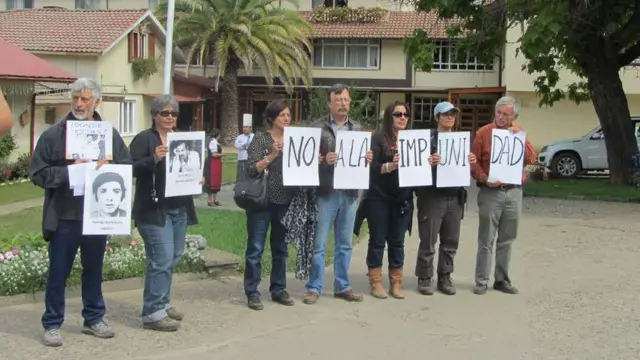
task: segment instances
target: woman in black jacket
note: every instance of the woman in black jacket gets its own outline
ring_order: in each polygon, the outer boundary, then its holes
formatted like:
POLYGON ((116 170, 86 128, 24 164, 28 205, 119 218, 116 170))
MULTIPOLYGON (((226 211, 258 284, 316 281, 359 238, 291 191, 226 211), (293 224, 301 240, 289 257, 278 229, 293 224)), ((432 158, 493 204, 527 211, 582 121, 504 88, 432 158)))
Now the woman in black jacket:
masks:
POLYGON ((184 315, 171 305, 171 286, 174 267, 184 252, 187 225, 197 224, 197 217, 192 196, 180 196, 165 198, 167 141, 167 134, 174 131, 178 115, 178 104, 172 96, 163 95, 154 99, 151 107, 152 127, 137 134, 130 144, 130 151, 133 162, 133 175, 136 179, 135 195, 132 216, 136 226, 144 241, 147 258, 147 265, 144 290, 142 315, 144 328, 159 331, 177 331, 184 315))
POLYGON ((408 106, 400 102, 394 102, 387 106, 384 112, 380 130, 372 138, 373 160, 371 166, 370 186, 364 206, 370 237, 368 246, 367 261, 371 295, 377 298, 387 298, 387 293, 382 285, 382 264, 385 246, 387 247, 390 288, 389 292, 392 297, 400 299, 405 298, 402 291, 405 233, 410 229, 413 210, 413 188, 399 188, 398 165, 399 159, 397 145, 399 131, 406 128, 409 116, 408 106))

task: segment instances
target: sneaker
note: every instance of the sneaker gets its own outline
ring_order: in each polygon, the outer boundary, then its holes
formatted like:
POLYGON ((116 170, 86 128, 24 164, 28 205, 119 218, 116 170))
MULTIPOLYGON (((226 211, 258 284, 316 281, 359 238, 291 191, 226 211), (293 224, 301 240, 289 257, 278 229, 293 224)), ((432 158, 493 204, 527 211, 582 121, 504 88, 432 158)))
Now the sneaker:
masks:
POLYGON ((482 295, 486 294, 487 290, 487 285, 477 284, 476 284, 473 289, 473 293, 477 295, 482 295))
POLYGON ((263 304, 258 296, 252 296, 248 297, 247 305, 250 309, 260 311, 258 310, 263 310, 264 307, 263 304))
POLYGON ((182 321, 184 317, 184 314, 179 311, 174 307, 172 307, 166 310, 166 312, 168 317, 174 320, 178 321, 182 321))
POLYGON ((172 332, 177 331, 180 327, 180 322, 174 320, 168 316, 158 321, 145 323, 143 325, 143 329, 165 332, 172 332))
POLYGON ((115 333, 113 329, 109 327, 107 323, 103 320, 98 323, 90 326, 84 325, 82 332, 85 334, 92 335, 96 337, 105 339, 114 337, 115 333))
POLYGON ((351 290, 347 290, 342 292, 334 293, 334 297, 340 299, 344 300, 348 302, 362 302, 363 298, 362 294, 355 293, 355 292, 351 290))
POLYGON ((308 291, 304 294, 303 299, 303 303, 308 305, 312 305, 318 302, 319 296, 317 293, 310 291, 308 291))
POLYGON ((59 329, 48 329, 50 330, 45 330, 42 340, 44 345, 46 346, 53 347, 58 347, 63 345, 61 336, 60 331, 59 329))
POLYGON ((438 280, 437 287, 440 292, 446 295, 454 295, 456 294, 456 290, 452 282, 451 276, 447 274, 443 274, 438 276, 438 280))
POLYGON ((432 280, 431 278, 419 278, 418 281, 418 292, 423 295, 433 295, 434 291, 433 287, 432 280))
POLYGON ((506 281, 498 281, 500 282, 495 282, 493 286, 493 289, 507 294, 512 294, 514 295, 519 293, 518 289, 512 285, 511 284, 510 282, 506 281))

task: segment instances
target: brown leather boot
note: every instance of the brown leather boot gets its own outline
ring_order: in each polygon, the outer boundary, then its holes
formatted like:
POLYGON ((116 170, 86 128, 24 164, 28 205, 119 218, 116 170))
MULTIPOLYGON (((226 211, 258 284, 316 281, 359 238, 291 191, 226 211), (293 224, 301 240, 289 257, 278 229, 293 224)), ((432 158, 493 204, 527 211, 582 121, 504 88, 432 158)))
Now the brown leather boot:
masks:
POLYGON ((389 269, 390 290, 389 293, 391 296, 397 299, 404 299, 405 297, 404 293, 402 289, 403 283, 403 268, 398 268, 396 269, 389 269))
POLYGON ((368 273, 370 288, 370 294, 375 298, 381 299, 385 299, 389 296, 382 285, 382 272, 381 268, 369 268, 368 273))

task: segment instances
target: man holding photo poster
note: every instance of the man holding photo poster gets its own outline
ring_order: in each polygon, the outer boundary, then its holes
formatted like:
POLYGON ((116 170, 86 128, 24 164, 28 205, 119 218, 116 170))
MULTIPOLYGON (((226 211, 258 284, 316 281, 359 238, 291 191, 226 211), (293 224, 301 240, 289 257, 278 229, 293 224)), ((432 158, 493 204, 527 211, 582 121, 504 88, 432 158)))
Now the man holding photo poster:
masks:
MULTIPOLYGON (((82 232, 83 224, 84 196, 80 195, 76 196, 70 186, 68 168, 70 164, 90 163, 87 159, 66 160, 66 122, 75 120, 94 121, 103 121, 96 110, 100 104, 101 96, 101 86, 92 79, 81 78, 70 85, 71 95, 71 110, 64 119, 46 130, 40 137, 31 160, 28 171, 30 179, 35 185, 45 189, 42 230, 44 239, 49 242, 49 271, 45 294, 45 312, 41 319, 44 329, 43 343, 48 346, 62 346, 60 330, 64 320, 65 308, 65 284, 73 265, 79 248, 81 249, 83 314, 84 320, 83 332, 101 338, 111 338, 115 335, 104 319, 106 308, 101 287, 104 255, 108 236, 84 236, 82 232)), ((128 150, 117 130, 113 129, 113 163, 130 164, 131 160, 128 150)), ((95 166, 100 167, 107 161, 101 160, 95 166)))
MULTIPOLYGON (((478 245, 475 276, 475 286, 473 290, 475 294, 482 295, 486 293, 488 286, 494 242, 496 245, 495 276, 493 288, 506 294, 518 294, 518 289, 512 285, 508 273, 512 244, 517 236, 519 218, 521 213, 523 195, 521 185, 505 184, 500 181, 489 181, 489 173, 491 158, 493 129, 500 129, 508 130, 514 134, 524 130, 514 123, 519 113, 519 107, 514 98, 506 96, 499 99, 495 106, 495 115, 494 122, 484 126, 478 130, 473 141, 472 150, 478 161, 472 165, 472 176, 477 182, 479 189, 478 198, 479 216, 478 245)), ((524 149, 524 165, 533 164, 538 160, 536 150, 530 142, 526 139, 524 149)), ((526 176, 523 168, 522 173, 523 182, 526 176)))

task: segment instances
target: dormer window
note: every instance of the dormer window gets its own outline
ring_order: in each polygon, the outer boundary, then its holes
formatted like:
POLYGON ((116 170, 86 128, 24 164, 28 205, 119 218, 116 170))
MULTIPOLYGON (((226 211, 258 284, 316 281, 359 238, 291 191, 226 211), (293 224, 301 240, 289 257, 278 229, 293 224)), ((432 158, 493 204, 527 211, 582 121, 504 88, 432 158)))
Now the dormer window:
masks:
POLYGON ((100 0, 75 0, 75 9, 92 10, 99 10, 100 8, 100 0))
POLYGON ((141 30, 137 30, 139 31, 134 31, 129 34, 129 62, 137 58, 155 58, 155 35, 147 33, 141 30))
POLYGON ((312 7, 314 8, 319 6, 332 7, 347 7, 348 5, 348 0, 312 0, 312 7))
POLYGON ((6 10, 13 10, 30 9, 34 7, 34 1, 32 0, 6 0, 5 2, 5 6, 6 10))

